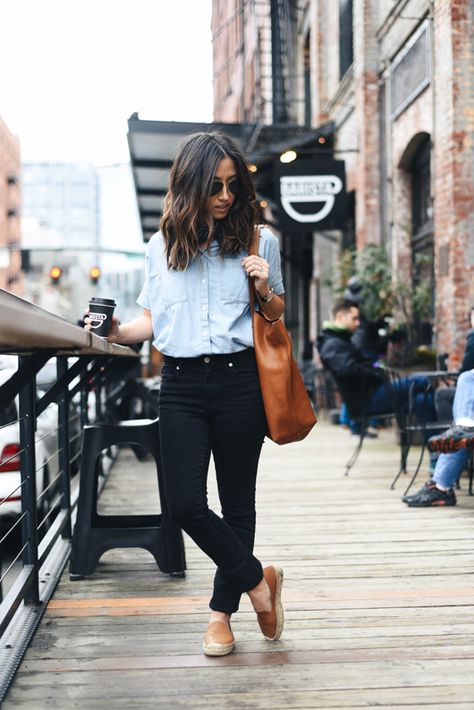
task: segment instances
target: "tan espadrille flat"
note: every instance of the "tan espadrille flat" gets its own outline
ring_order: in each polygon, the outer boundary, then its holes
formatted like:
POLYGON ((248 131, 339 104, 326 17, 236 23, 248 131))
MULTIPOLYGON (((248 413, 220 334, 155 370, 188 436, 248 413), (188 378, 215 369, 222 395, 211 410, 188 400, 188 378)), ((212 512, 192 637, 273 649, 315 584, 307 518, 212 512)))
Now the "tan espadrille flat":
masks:
POLYGON ((234 648, 235 642, 234 636, 230 628, 225 622, 215 621, 209 624, 206 633, 203 645, 204 654, 208 656, 223 656, 232 652, 234 648))
POLYGON ((270 589, 272 608, 270 612, 257 612, 257 619, 261 630, 266 639, 270 641, 277 641, 280 637, 282 633, 284 624, 284 616, 283 607, 281 601, 281 595, 283 580, 283 570, 275 565, 271 565, 263 569, 263 574, 270 589))

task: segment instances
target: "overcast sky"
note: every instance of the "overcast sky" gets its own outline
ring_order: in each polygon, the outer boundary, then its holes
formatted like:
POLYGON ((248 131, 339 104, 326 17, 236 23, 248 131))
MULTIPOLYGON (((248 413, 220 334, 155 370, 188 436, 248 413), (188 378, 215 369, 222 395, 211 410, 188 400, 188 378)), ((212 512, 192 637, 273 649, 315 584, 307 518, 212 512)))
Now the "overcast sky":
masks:
POLYGON ((20 137, 23 160, 85 160, 99 165, 127 161, 129 156, 126 138, 128 116, 138 110, 140 118, 185 121, 212 121, 212 93, 211 0, 0 0, 0 115, 13 133, 20 137))

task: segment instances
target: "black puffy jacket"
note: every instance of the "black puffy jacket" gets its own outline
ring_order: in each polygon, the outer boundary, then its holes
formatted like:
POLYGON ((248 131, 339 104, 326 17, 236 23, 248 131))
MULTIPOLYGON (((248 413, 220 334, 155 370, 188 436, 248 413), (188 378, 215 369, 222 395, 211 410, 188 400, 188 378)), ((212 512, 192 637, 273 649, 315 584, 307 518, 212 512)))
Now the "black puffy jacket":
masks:
POLYGON ((326 327, 318 338, 318 348, 320 357, 323 364, 331 373, 335 379, 342 397, 348 408, 351 417, 359 417, 364 414, 365 406, 378 386, 384 382, 383 372, 372 365, 371 360, 364 356, 351 341, 352 333, 347 330, 337 329, 326 327))
POLYGON ((461 365, 460 371, 461 373, 468 370, 474 369, 474 329, 469 331, 467 338, 466 347, 464 354, 463 361, 461 365))

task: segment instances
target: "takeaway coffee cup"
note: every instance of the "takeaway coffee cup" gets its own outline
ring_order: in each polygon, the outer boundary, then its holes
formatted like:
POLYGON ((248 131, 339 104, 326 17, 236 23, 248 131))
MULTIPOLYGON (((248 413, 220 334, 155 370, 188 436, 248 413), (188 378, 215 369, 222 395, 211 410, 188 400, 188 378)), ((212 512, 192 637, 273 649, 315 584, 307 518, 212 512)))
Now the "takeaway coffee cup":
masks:
POLYGON ((91 329, 92 332, 101 337, 106 337, 109 333, 112 323, 112 318, 116 304, 114 299, 110 299, 97 297, 92 297, 89 302, 89 314, 91 329))

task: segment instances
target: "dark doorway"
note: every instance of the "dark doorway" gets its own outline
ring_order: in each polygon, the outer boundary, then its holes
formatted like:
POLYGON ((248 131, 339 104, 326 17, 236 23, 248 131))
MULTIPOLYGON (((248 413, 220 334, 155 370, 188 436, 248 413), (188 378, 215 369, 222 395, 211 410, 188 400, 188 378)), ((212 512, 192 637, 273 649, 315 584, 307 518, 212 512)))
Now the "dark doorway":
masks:
POLYGON ((429 135, 425 134, 422 139, 413 157, 410 168, 412 187, 412 245, 413 276, 415 284, 425 284, 429 286, 429 302, 426 315, 419 318, 418 327, 419 344, 429 344, 432 340, 432 327, 434 319, 435 297, 433 217, 431 193, 431 143, 429 135))

